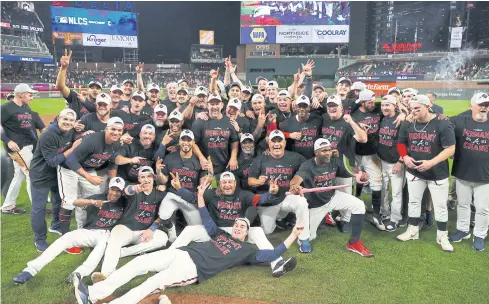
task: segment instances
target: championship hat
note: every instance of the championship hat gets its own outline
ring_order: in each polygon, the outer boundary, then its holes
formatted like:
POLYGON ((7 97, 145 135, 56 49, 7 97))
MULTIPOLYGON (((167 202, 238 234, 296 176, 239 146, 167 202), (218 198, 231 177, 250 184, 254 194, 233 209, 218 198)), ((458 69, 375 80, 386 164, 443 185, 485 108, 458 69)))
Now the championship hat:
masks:
POLYGON ((125 186, 125 180, 120 177, 114 177, 110 180, 109 184, 109 188, 115 187, 122 191, 124 191, 123 190, 125 186))

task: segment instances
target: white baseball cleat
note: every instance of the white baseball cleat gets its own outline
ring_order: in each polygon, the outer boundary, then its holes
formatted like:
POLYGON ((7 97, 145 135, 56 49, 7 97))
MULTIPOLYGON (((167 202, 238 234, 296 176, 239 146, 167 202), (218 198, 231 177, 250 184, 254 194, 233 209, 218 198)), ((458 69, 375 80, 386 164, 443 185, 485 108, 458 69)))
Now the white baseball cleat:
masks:
POLYGON ((441 245, 443 251, 448 252, 452 252, 454 251, 453 247, 450 242, 449 239, 448 235, 448 231, 443 231, 437 230, 437 243, 441 245))
POLYGON ((177 238, 176 231, 175 223, 172 228, 168 229, 168 234, 169 242, 173 243, 176 239, 177 238))
POLYGON ((401 241, 404 241, 415 240, 419 239, 419 226, 408 225, 407 231, 397 236, 397 239, 401 241))
POLYGON ((165 295, 161 295, 158 299, 159 300, 158 304, 171 304, 171 302, 169 298, 165 295))

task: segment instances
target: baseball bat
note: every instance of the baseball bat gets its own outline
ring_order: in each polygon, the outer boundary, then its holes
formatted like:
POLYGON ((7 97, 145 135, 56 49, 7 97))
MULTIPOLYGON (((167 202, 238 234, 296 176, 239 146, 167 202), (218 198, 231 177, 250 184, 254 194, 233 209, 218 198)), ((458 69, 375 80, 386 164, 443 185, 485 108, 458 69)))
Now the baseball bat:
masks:
MULTIPOLYGON (((348 185, 341 185, 326 187, 320 187, 307 189, 303 189, 302 192, 305 193, 320 192, 324 192, 339 189, 345 188, 351 185, 346 184, 348 185)), ((288 192, 286 192, 286 195, 290 195, 294 193, 288 192)))

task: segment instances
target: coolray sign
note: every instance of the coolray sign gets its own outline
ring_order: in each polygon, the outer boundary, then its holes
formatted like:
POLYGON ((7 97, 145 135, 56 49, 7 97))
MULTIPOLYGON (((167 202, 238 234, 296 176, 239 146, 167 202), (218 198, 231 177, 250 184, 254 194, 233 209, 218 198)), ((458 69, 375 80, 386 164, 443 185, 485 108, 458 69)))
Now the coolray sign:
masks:
POLYGON ((276 43, 312 43, 312 28, 309 26, 294 26, 282 25, 276 27, 276 43))
POLYGON ((349 43, 349 25, 324 25, 322 26, 312 26, 311 30, 312 34, 312 43, 349 43))
POLYGON ((96 34, 89 34, 83 33, 83 46, 93 46, 110 47, 133 48, 138 48, 138 41, 137 36, 110 35, 96 34))

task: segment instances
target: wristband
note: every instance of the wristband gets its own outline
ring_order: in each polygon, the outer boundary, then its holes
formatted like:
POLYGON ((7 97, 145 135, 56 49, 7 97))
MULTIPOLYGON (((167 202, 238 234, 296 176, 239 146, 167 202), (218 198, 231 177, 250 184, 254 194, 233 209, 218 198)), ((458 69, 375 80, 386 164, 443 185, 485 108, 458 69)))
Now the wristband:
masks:
POLYGON ((150 230, 154 232, 155 230, 159 228, 160 224, 157 222, 153 222, 153 223, 149 228, 150 230))

